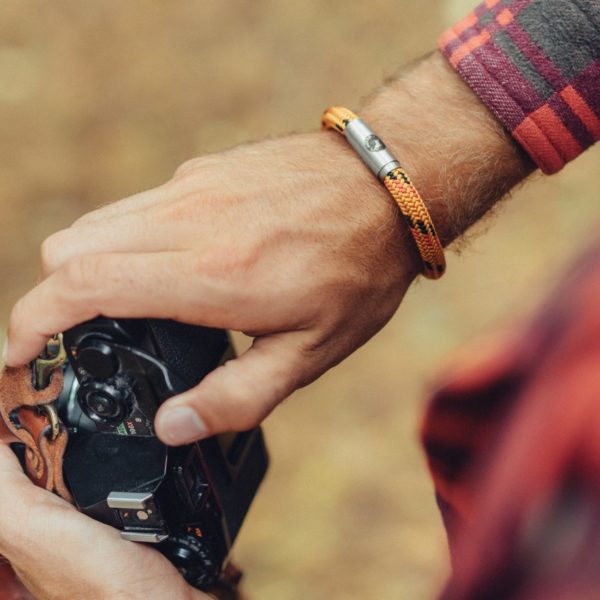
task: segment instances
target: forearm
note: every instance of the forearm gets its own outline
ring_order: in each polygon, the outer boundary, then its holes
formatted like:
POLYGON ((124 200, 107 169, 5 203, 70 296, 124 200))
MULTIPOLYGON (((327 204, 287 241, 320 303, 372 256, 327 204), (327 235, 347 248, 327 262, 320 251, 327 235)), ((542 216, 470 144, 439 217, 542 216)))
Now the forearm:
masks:
MULTIPOLYGON (((409 173, 429 209, 439 234, 445 245, 457 238, 511 189, 533 171, 534 165, 494 116, 453 70, 441 54, 436 52, 405 70, 403 74, 372 95, 359 112, 361 116, 385 142, 409 173)), ((382 197, 387 193, 381 190, 382 197)))

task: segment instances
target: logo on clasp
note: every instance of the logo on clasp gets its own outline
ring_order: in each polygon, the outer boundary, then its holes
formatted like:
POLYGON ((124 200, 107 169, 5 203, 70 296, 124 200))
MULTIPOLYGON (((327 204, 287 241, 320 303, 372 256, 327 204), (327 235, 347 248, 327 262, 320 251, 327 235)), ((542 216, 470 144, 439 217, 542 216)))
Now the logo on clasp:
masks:
POLYGON ((371 133, 364 141, 364 146, 368 151, 373 152, 384 150, 386 147, 382 140, 377 136, 371 133))

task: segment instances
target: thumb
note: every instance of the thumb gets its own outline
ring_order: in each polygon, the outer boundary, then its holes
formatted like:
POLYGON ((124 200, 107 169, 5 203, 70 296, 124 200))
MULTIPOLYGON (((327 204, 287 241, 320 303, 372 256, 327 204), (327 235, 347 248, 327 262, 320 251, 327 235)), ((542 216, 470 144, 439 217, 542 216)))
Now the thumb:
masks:
POLYGON ((258 425, 277 405, 297 388, 304 379, 302 375, 306 369, 305 358, 300 341, 306 332, 291 332, 256 338, 251 348, 239 357, 224 364, 206 376, 198 386, 164 403, 157 413, 155 424, 157 434, 164 443, 171 445, 180 445, 226 431, 245 431, 258 425))

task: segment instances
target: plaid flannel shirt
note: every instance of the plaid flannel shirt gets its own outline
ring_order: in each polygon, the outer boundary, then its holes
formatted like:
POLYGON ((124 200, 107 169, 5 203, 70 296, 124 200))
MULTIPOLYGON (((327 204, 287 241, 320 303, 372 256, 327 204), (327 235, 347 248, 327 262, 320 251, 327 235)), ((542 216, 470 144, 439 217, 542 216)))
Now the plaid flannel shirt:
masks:
POLYGON ((444 54, 466 82, 520 143, 538 166, 546 173, 555 173, 600 138, 600 0, 486 0, 465 18, 442 35, 439 44, 444 54))
MULTIPOLYGON (((503 341, 477 345, 469 356, 461 355, 442 378, 429 405, 421 433, 441 512, 446 526, 454 569, 440 600, 593 600, 600 596, 600 244, 586 254, 536 318, 503 341)), ((544 171, 553 174, 600 138, 600 0, 488 0, 441 37, 440 46, 450 62, 544 171)))

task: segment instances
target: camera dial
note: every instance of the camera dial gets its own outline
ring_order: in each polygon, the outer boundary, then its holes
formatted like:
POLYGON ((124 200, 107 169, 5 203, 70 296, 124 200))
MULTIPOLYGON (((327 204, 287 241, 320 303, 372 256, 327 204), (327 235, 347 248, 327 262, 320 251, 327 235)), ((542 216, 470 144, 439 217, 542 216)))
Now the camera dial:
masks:
POLYGON ((94 421, 98 423, 116 424, 121 422, 131 414, 133 402, 131 388, 126 384, 117 384, 116 382, 96 381, 92 380, 82 384, 78 392, 78 401, 84 413, 94 421))
POLYGON ((110 345, 101 340, 92 338, 83 341, 77 353, 79 368, 84 370, 88 376, 98 379, 108 379, 116 374, 119 369, 119 363, 118 359, 110 345))
POLYGON ((188 528, 190 532, 183 531, 171 537, 160 545, 159 549, 178 569, 189 584, 196 586, 204 586, 209 585, 215 581, 219 574, 219 566, 213 555, 211 545, 192 528, 188 528))

